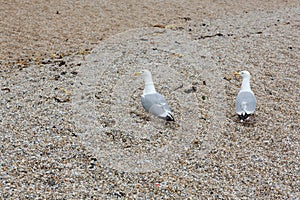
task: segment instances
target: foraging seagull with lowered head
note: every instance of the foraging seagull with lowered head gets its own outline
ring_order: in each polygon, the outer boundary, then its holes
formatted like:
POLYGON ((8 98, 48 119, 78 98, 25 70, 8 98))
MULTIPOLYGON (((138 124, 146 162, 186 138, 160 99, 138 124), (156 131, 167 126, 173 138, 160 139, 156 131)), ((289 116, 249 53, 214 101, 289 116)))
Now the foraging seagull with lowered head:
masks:
POLYGON ((152 76, 150 71, 148 70, 143 70, 139 72, 135 72, 134 76, 135 75, 140 75, 142 76, 144 80, 145 86, 141 100, 142 105, 146 111, 152 114, 157 117, 164 119, 167 121, 174 121, 174 118, 170 108, 165 98, 155 90, 154 84, 152 80, 152 76))
POLYGON ((252 91, 250 85, 250 80, 251 76, 249 72, 247 71, 243 71, 239 72, 235 72, 234 75, 238 75, 242 77, 242 85, 240 90, 236 98, 236 111, 239 117, 240 122, 244 122, 249 119, 250 115, 253 114, 256 108, 256 99, 253 92, 252 91))

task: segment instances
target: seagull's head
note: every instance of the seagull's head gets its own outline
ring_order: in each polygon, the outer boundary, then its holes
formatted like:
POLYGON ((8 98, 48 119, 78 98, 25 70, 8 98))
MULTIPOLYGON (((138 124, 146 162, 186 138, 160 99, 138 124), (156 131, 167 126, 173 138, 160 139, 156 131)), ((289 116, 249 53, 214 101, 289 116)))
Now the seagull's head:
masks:
POLYGON ((251 76, 249 72, 247 71, 242 71, 238 72, 235 72, 234 75, 237 76, 241 76, 243 78, 250 78, 251 76))
POLYGON ((147 77, 151 77, 151 72, 148 70, 145 69, 138 72, 135 72, 134 75, 137 76, 142 76, 143 78, 147 77))

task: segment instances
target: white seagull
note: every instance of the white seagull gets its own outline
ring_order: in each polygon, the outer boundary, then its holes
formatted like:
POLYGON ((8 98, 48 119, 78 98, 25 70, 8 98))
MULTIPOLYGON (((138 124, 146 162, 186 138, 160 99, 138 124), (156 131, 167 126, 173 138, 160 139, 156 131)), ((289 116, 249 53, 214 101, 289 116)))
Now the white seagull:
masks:
POLYGON ((234 75, 239 75, 243 78, 242 81, 242 85, 240 90, 236 98, 236 111, 239 117, 240 122, 244 122, 249 119, 250 115, 253 114, 256 108, 256 99, 253 92, 252 91, 250 85, 250 80, 251 76, 249 72, 247 71, 242 71, 240 72, 235 72, 234 75))
POLYGON ((155 90, 154 84, 152 80, 152 76, 150 71, 148 70, 142 70, 139 72, 135 72, 134 75, 140 75, 143 77, 145 85, 144 92, 143 90, 143 95, 141 95, 141 102, 144 109, 148 112, 159 118, 164 119, 167 121, 174 121, 174 118, 170 108, 165 98, 155 90))

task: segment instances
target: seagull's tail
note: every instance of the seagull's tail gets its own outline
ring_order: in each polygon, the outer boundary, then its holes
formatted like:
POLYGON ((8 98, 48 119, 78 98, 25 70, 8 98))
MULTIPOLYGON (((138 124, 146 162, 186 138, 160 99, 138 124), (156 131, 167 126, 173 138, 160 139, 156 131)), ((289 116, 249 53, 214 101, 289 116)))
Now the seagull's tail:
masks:
POLYGON ((238 114, 240 122, 246 122, 244 121, 248 120, 248 118, 249 118, 251 114, 243 113, 239 115, 238 114))
POLYGON ((166 121, 175 121, 174 117, 173 116, 170 112, 168 112, 166 118, 165 117, 166 121))

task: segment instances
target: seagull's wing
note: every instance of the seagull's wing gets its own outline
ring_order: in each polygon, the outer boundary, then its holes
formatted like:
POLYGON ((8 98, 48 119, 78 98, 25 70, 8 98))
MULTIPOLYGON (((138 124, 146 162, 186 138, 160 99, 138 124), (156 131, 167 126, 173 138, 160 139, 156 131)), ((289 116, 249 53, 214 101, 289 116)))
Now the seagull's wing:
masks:
POLYGON ((170 107, 169 106, 166 100, 161 94, 157 93, 150 93, 152 94, 148 94, 142 95, 141 99, 142 105, 146 111, 154 115, 155 116, 162 118, 168 118, 166 117, 170 115, 172 116, 170 107))
POLYGON ((241 115, 242 114, 250 114, 254 113, 254 112, 256 108, 256 99, 253 93, 254 92, 248 91, 240 91, 236 99, 236 110, 237 114, 241 115))

